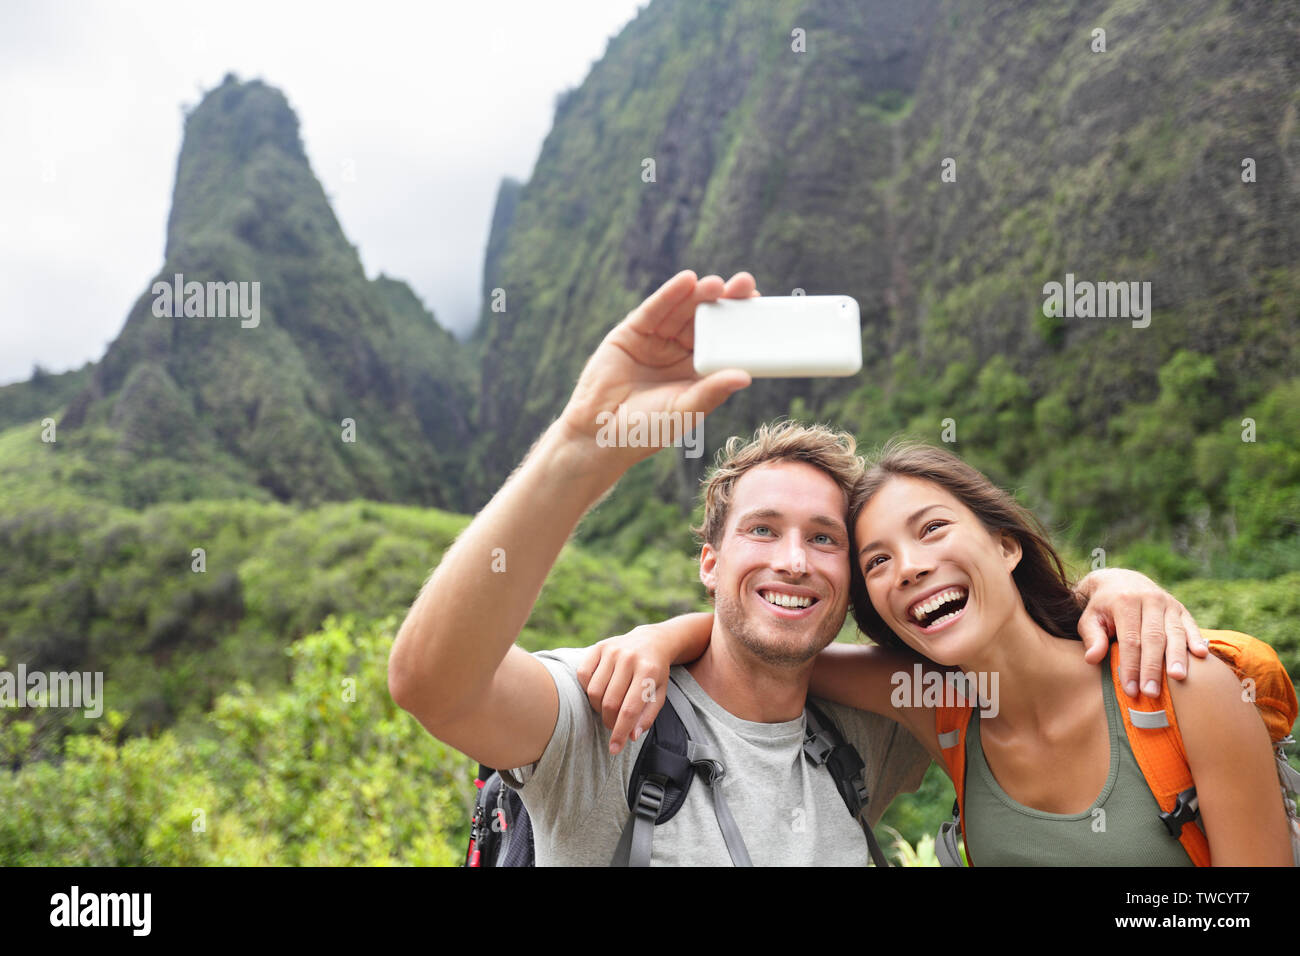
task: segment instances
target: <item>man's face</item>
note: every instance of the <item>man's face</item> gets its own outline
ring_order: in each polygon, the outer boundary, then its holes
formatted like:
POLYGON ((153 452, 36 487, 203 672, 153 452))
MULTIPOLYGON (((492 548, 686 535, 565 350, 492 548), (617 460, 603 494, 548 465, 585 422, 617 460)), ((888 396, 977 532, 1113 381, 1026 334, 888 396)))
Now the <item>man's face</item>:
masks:
POLYGON ((723 628, 756 657, 772 665, 802 666, 833 640, 843 624, 848 603, 849 563, 846 495, 828 474, 807 463, 779 461, 756 466, 737 479, 721 543, 717 550, 705 543, 701 555, 701 581, 715 592, 715 613, 723 628))

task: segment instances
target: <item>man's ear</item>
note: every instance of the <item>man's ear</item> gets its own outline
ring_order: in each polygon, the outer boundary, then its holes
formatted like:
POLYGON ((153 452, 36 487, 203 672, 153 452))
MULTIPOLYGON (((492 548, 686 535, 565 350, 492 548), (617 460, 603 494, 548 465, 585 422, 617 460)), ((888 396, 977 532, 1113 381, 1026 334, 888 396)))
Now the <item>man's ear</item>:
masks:
POLYGON ((1018 565, 1023 553, 1020 541, 1015 535, 1007 531, 1002 531, 1000 541, 1000 546, 1008 572, 1013 571, 1018 565))
POLYGON ((699 578, 711 596, 716 589, 717 579, 716 563, 717 559, 717 551, 707 542, 702 545, 700 556, 700 563, 699 578))

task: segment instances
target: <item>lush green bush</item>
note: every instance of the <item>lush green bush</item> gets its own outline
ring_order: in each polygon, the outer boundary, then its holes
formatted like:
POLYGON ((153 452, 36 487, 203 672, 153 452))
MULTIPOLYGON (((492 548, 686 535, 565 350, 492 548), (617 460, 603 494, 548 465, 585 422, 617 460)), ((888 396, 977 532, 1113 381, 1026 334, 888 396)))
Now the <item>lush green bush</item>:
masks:
MULTIPOLYGON (((314 509, 235 499, 157 505, 142 511, 73 501, 15 509, 0 520, 0 652, 32 669, 103 671, 108 705, 129 715, 126 732, 142 733, 197 719, 237 680, 263 690, 282 685, 287 676, 285 649, 332 614, 350 613, 363 620, 404 612, 468 518, 431 509, 363 502, 328 504, 314 509), (203 572, 196 571, 196 548, 203 548, 203 572)), ((705 606, 694 562, 685 555, 648 551, 628 564, 595 554, 575 544, 565 548, 520 639, 527 648, 590 644, 641 623, 705 606)), ((49 756, 63 732, 92 729, 79 714, 40 712, 25 760, 49 756)), ((14 714, 0 711, 0 729, 14 714)))
MULTIPOLYGON (((69 735, 57 760, 35 762, 0 776, 0 865, 446 865, 458 862, 464 848, 474 769, 471 761, 430 737, 417 722, 393 703, 387 688, 387 658, 397 620, 391 617, 368 625, 330 618, 322 629, 291 647, 292 680, 287 688, 264 696, 242 682, 220 697, 195 738, 182 740, 170 729, 153 738, 122 739, 124 715, 110 710, 95 734, 69 735)), ((31 733, 29 722, 13 728, 19 735, 31 733)))

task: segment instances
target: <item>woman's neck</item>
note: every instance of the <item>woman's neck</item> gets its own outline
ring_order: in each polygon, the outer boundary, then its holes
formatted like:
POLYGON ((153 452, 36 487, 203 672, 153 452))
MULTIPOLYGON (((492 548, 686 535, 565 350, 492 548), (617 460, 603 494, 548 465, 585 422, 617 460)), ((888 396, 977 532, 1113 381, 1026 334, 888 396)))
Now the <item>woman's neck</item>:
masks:
POLYGON ((985 703, 984 709, 994 716, 987 718, 1006 730, 1038 732, 1051 723, 1059 721, 1063 703, 1068 705, 1087 679, 1095 680, 1096 666, 1085 662, 1080 641, 1056 637, 1039 626, 1022 606, 977 657, 959 664, 963 672, 989 675, 986 686, 996 688, 997 698, 991 711, 985 703))

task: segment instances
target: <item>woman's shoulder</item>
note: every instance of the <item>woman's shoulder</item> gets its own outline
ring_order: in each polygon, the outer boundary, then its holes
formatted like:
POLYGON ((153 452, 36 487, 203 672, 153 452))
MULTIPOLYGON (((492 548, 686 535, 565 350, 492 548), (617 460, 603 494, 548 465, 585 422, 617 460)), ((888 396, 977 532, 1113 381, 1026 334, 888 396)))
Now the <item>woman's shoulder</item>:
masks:
POLYGON ((1239 678, 1233 667, 1212 652, 1202 659, 1188 654, 1187 676, 1181 680, 1171 678, 1166 674, 1164 678, 1169 689, 1169 698, 1185 743, 1191 738, 1208 739, 1217 745, 1230 746, 1235 735, 1260 723, 1249 682, 1239 678))
POLYGON ((1167 674, 1163 677, 1169 688, 1170 696, 1176 708, 1181 702, 1194 703, 1239 696, 1243 688, 1232 667, 1215 653, 1211 652, 1204 659, 1189 653, 1186 678, 1180 680, 1172 678, 1167 674))

